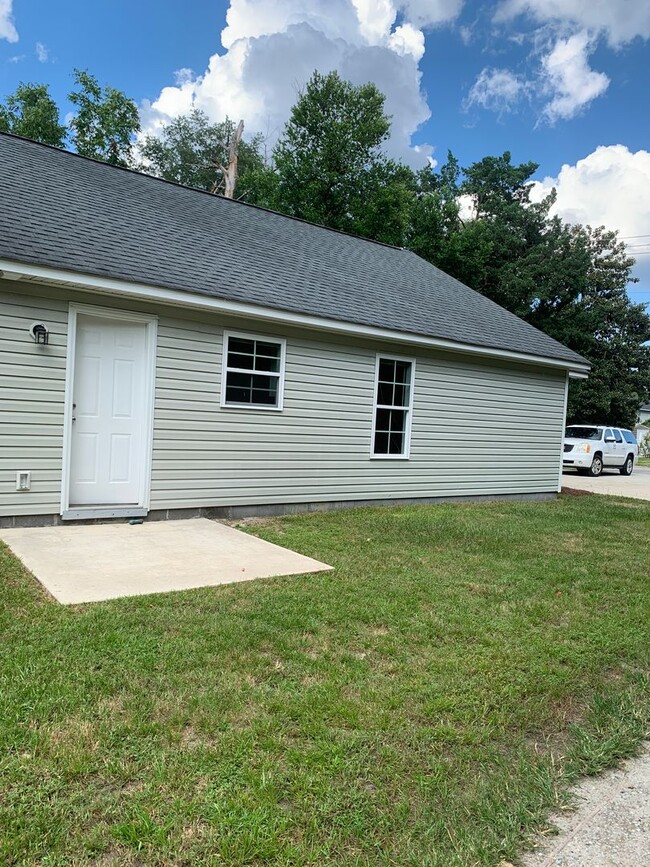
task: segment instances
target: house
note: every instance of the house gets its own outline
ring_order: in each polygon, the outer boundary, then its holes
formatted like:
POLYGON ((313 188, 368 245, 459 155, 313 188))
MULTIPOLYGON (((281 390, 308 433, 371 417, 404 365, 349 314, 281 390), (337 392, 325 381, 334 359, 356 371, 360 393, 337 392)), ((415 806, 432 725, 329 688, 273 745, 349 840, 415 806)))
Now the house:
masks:
POLYGON ((0 521, 6 525, 148 515, 153 517, 283 511, 349 504, 505 495, 548 496, 558 491, 568 378, 586 376, 589 364, 580 356, 406 250, 390 247, 3 134, 0 138, 0 356, 0 521))
POLYGON ((644 424, 650 420, 650 403, 646 403, 640 407, 638 415, 638 419, 640 424, 644 424))

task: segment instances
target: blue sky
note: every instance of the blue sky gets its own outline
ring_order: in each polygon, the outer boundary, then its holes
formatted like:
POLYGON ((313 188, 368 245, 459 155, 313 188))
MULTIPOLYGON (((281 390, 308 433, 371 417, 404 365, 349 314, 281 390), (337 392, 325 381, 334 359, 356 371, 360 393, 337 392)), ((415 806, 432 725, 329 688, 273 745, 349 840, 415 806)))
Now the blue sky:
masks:
POLYGON ((248 131, 262 130, 272 146, 299 88, 315 67, 325 71, 333 67, 355 82, 374 80, 387 96, 387 106, 394 119, 391 153, 416 165, 430 156, 442 162, 449 147, 465 165, 486 155, 511 150, 514 160, 538 162, 539 195, 556 184, 559 212, 565 219, 617 227, 639 257, 636 272, 642 281, 629 292, 635 300, 650 303, 650 122, 648 115, 650 4, 645 0, 504 0, 488 4, 457 0, 198 0, 184 4, 163 0, 154 3, 23 0, 0 0, 0 99, 23 81, 46 82, 65 112, 73 67, 86 68, 104 82, 122 89, 140 105, 144 127, 154 131, 167 118, 197 105, 214 117, 245 117, 248 131))

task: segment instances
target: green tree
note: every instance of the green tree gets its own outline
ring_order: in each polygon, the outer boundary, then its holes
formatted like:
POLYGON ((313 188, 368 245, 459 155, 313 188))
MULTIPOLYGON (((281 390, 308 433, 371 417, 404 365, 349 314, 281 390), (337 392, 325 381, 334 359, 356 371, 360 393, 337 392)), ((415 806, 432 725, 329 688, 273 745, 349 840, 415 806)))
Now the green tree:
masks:
POLYGON ((650 318, 641 306, 632 304, 626 291, 634 263, 613 231, 564 224, 559 218, 548 216, 556 197, 554 192, 536 204, 530 201, 531 177, 537 167, 533 162, 513 166, 509 152, 500 157, 487 157, 464 170, 462 181, 456 166, 452 161, 438 174, 421 185, 429 222, 424 231, 412 233, 416 251, 462 281, 588 358, 593 368, 588 380, 571 384, 568 413, 569 421, 603 421, 632 427, 639 405, 647 398, 650 386, 650 348, 643 344, 650 339, 650 318), (455 221, 450 198, 464 196, 473 204, 473 219, 455 221))
POLYGON ((13 94, 7 97, 4 105, 0 104, 0 131, 10 132, 34 140, 58 147, 64 147, 66 128, 60 123, 58 106, 49 94, 47 85, 22 82, 13 94))
POLYGON ((572 301, 561 309, 547 311, 536 324, 591 360, 592 369, 588 379, 572 383, 569 393, 568 417, 570 422, 606 422, 632 428, 636 422, 639 406, 650 398, 650 318, 642 305, 632 303, 626 290, 628 284, 637 280, 630 275, 635 261, 628 255, 625 245, 618 240, 617 234, 602 227, 596 228, 577 226, 571 228, 577 244, 588 253, 588 265, 584 272, 583 288, 572 301))
POLYGON ((416 193, 411 205, 409 231, 407 244, 409 248, 425 259, 444 269, 452 250, 452 240, 457 237, 462 225, 459 201, 460 192, 459 187, 460 168, 457 159, 448 151, 447 161, 437 173, 428 167, 421 170, 416 177, 416 193))
MULTIPOLYGON (((228 164, 228 145, 235 128, 234 122, 227 118, 221 123, 210 123, 208 116, 200 110, 195 109, 188 114, 177 117, 164 126, 159 136, 146 135, 140 147, 140 152, 145 161, 143 169, 167 180, 212 192, 220 192, 221 176, 219 166, 228 164)), ((250 195, 250 187, 246 179, 251 173, 264 170, 264 163, 261 155, 262 139, 259 134, 248 141, 241 140, 238 151, 238 177, 234 197, 248 199, 250 195)))
POLYGON ((261 185, 268 204, 292 215, 334 228, 401 245, 407 228, 414 179, 410 170, 388 159, 381 148, 390 133, 390 119, 384 112, 385 99, 373 83, 356 86, 344 80, 335 72, 325 75, 315 72, 298 98, 284 131, 274 150, 275 179, 265 176, 261 185))
POLYGON ((77 108, 77 115, 70 121, 71 137, 78 154, 120 166, 129 166, 132 161, 133 140, 140 127, 139 115, 135 103, 122 92, 109 86, 102 88, 95 77, 86 71, 74 70, 74 78, 78 89, 69 93, 69 99, 77 108))

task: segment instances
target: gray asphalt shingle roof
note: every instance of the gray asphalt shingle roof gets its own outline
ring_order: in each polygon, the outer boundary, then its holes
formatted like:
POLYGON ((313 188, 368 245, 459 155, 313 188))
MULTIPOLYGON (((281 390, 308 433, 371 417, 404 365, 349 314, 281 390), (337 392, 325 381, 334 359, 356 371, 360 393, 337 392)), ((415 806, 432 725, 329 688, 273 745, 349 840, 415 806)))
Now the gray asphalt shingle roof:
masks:
POLYGON ((76 155, 0 133, 0 258, 179 290, 335 320, 584 364, 585 359, 412 253, 345 234, 240 203, 83 158, 76 155))

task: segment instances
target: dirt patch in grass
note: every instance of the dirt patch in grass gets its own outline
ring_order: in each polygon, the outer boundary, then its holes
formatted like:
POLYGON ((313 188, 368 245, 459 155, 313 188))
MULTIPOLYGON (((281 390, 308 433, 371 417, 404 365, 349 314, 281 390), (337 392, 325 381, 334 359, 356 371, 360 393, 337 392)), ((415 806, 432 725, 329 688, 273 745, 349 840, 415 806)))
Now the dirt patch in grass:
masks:
POLYGON ((581 489, 577 489, 563 486, 561 489, 561 494, 569 496, 574 496, 578 497, 587 496, 594 496, 593 492, 581 489))

